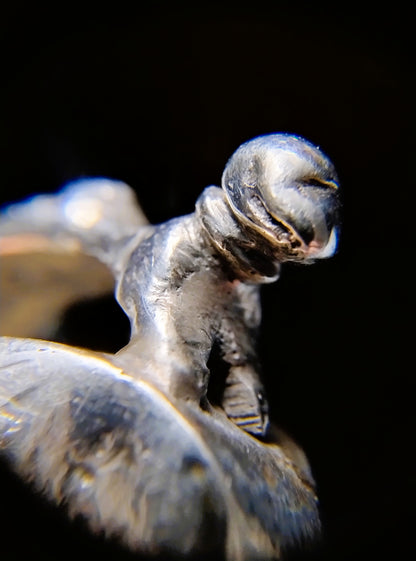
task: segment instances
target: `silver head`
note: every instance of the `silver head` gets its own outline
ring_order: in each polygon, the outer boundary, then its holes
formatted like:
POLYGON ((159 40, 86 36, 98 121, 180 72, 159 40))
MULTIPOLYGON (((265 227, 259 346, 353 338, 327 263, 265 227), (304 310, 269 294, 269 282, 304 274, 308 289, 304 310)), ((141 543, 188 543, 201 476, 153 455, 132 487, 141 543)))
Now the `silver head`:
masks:
POLYGON ((268 246, 277 262, 288 261, 310 261, 314 259, 330 257, 336 250, 339 226, 339 202, 338 180, 333 164, 319 149, 300 137, 286 134, 272 134, 258 137, 240 146, 227 163, 222 178, 222 186, 233 214, 242 227, 252 236, 259 239, 259 244, 268 246))

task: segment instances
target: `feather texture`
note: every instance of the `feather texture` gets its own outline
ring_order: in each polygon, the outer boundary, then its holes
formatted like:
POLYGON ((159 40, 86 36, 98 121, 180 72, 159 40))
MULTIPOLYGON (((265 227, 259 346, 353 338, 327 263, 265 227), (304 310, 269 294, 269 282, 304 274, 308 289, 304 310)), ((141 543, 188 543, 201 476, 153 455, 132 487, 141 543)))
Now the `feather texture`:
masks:
POLYGON ((116 536, 130 548, 140 551, 194 553, 223 545, 228 559, 239 560, 277 557, 281 547, 311 537, 319 527, 316 497, 310 479, 296 468, 279 444, 264 444, 239 429, 220 411, 205 412, 194 406, 172 401, 150 384, 129 375, 113 363, 111 356, 83 351, 55 343, 4 337, 0 343, 0 452, 20 475, 57 503, 66 502, 70 515, 83 515, 93 530, 116 536))

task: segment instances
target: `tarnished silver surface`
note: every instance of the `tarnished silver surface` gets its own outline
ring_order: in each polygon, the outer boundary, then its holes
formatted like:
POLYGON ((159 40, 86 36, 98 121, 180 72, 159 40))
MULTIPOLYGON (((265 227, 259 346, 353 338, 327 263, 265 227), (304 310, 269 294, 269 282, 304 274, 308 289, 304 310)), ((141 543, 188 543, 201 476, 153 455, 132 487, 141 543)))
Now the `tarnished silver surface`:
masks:
POLYGON ((0 228, 2 299, 1 333, 5 335, 0 346, 0 450, 17 471, 56 501, 66 500, 71 514, 83 514, 92 528, 120 536, 123 542, 140 551, 191 553, 222 546, 228 559, 275 558, 287 544, 312 537, 320 525, 309 465, 298 447, 268 423, 268 406, 260 378, 255 343, 260 321, 259 286, 277 279, 284 261, 307 262, 332 255, 336 248, 339 206, 338 183, 334 168, 321 151, 299 137, 275 134, 259 137, 241 146, 226 164, 221 187, 208 187, 199 198, 194 213, 157 226, 149 225, 126 184, 101 179, 78 181, 56 195, 34 197, 29 201, 9 206, 2 214, 0 228), (131 342, 114 356, 90 352, 50 342, 15 337, 46 337, 67 305, 84 296, 106 292, 114 282, 117 299, 131 321, 131 342), (207 367, 214 348, 222 359, 223 381, 207 367), (210 402, 211 384, 217 384, 218 402, 210 402))

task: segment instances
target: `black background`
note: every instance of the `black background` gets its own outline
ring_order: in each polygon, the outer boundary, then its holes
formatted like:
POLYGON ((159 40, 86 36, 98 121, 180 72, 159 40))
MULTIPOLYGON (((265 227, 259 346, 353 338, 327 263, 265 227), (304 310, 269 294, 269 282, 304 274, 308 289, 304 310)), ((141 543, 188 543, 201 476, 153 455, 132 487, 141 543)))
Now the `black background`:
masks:
MULTIPOLYGON (((399 559, 412 544, 415 467, 412 459, 413 433, 414 366, 411 355, 414 313, 411 309, 414 239, 413 70, 411 16, 395 2, 372 8, 350 3, 331 8, 321 3, 259 2, 192 5, 152 2, 148 8, 124 8, 119 4, 88 11, 63 2, 55 9, 12 7, 1 17, 1 105, 0 116, 1 202, 19 199, 34 192, 53 192, 69 179, 90 174, 121 179, 133 186, 148 217, 154 223, 192 211, 196 198, 207 184, 218 184, 227 159, 240 143, 262 133, 281 131, 299 133, 320 146, 336 164, 344 191, 343 237, 337 257, 310 267, 285 267, 280 282, 263 290, 264 320, 260 348, 272 414, 305 448, 317 480, 325 531, 323 543, 313 552, 299 554, 299 559, 345 560, 361 558, 376 559, 386 554, 399 559)), ((32 496, 3 468, 0 501, 1 559, 68 559, 81 555, 122 560, 127 555, 100 541, 91 540, 75 526, 67 526, 64 516, 32 496)), ((68 337, 72 342, 110 350, 126 328, 114 303, 107 301, 73 310, 67 318, 68 337)))

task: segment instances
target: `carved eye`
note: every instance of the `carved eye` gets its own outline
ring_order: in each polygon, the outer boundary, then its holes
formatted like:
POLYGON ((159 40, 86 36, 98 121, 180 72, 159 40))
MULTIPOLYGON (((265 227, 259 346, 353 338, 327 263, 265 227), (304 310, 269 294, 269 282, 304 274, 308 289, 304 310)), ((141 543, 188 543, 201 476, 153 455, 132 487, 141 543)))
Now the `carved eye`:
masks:
POLYGON ((314 178, 309 178, 304 181, 305 186, 309 186, 316 187, 326 189, 330 188, 331 189, 338 189, 338 185, 335 181, 331 180, 324 180, 319 178, 313 177, 314 178))

